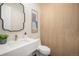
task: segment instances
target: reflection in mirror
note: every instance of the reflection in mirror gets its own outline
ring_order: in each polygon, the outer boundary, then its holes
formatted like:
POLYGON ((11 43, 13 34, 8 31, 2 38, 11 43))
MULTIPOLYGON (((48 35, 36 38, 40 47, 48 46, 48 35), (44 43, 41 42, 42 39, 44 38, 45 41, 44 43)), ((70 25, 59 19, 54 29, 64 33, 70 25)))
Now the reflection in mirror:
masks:
POLYGON ((2 26, 4 30, 9 31, 13 31, 11 32, 15 31, 19 31, 24 29, 25 18, 24 7, 21 3, 2 3, 0 7, 2 8, 0 8, 1 10, 1 19, 3 23, 3 25, 2 26))
POLYGON ((32 9, 32 23, 31 32, 33 33, 37 33, 38 31, 38 14, 36 10, 34 9, 32 9))

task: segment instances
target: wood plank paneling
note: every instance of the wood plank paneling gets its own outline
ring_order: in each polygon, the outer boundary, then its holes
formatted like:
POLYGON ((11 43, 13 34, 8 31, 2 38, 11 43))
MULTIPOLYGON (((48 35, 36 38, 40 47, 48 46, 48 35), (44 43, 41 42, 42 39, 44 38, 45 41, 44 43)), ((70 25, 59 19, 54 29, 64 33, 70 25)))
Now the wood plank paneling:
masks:
POLYGON ((51 55, 69 55, 67 56, 72 55, 79 55, 79 4, 40 4, 41 10, 41 18, 40 20, 41 24, 40 28, 41 26, 41 36, 42 44, 46 45, 51 48, 52 52, 51 51, 51 55))

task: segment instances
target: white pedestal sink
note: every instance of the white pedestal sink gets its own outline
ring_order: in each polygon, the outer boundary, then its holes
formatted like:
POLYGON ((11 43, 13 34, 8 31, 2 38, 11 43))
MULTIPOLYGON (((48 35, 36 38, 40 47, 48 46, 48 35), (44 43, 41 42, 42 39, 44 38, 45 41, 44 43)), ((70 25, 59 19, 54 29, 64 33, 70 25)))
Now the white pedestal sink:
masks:
POLYGON ((9 41, 5 44, 4 45, 0 45, 0 55, 7 56, 27 56, 32 54, 32 52, 33 52, 38 48, 39 44, 39 39, 35 39, 25 38, 21 38, 16 41, 9 41))

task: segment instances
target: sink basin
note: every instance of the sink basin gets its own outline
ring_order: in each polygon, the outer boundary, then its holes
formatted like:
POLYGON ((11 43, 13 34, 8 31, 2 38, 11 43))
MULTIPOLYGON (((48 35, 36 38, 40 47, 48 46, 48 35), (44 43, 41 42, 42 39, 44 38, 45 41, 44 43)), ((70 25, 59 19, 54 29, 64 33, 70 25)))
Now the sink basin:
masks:
POLYGON ((3 45, 0 45, 0 55, 10 55, 13 56, 11 55, 16 56, 18 55, 19 56, 25 56, 29 55, 37 49, 39 45, 39 39, 35 39, 27 38, 28 39, 24 38, 21 38, 16 41, 10 41, 3 45))
POLYGON ((20 38, 15 41, 13 41, 7 42, 8 46, 12 46, 10 47, 14 46, 22 44, 22 45, 27 43, 28 44, 32 43, 30 42, 35 42, 35 40, 34 39, 26 38, 28 39, 24 38, 20 38))

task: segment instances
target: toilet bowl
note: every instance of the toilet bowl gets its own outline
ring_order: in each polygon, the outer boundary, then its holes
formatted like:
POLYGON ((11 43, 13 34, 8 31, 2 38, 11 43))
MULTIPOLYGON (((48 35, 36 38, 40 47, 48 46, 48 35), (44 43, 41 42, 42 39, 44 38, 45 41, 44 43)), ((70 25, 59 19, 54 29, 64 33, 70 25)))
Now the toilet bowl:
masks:
POLYGON ((37 48, 38 54, 36 55, 42 56, 46 56, 50 55, 51 50, 50 49, 50 48, 44 45, 41 45, 41 40, 39 38, 39 47, 37 48))
POLYGON ((48 46, 41 45, 38 47, 39 55, 42 56, 48 56, 50 53, 50 48, 46 47, 48 46))

